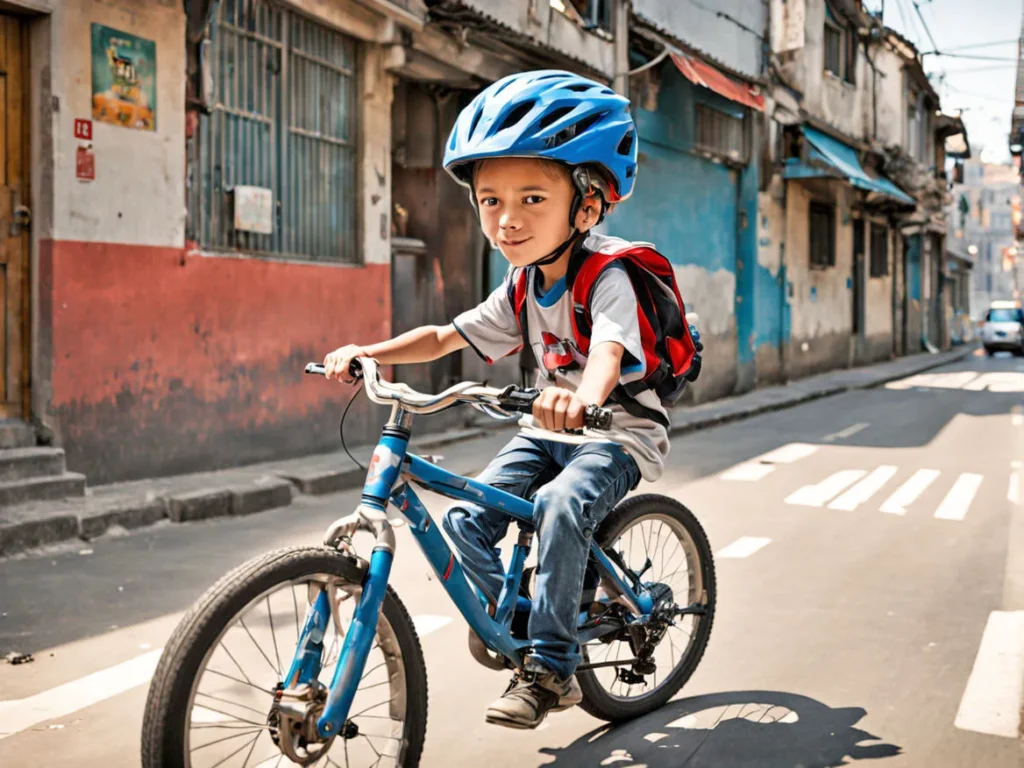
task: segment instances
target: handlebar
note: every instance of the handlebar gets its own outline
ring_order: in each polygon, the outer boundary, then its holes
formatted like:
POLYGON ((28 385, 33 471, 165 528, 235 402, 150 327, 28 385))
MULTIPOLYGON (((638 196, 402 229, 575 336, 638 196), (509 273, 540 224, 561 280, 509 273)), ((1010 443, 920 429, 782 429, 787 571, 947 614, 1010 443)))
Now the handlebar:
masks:
MULTIPOLYGON (((349 372, 354 378, 362 379, 368 398, 373 402, 384 405, 399 405, 409 412, 422 414, 435 413, 461 403, 467 403, 494 418, 505 420, 515 419, 518 413, 530 414, 535 399, 541 394, 537 389, 512 386, 497 388, 470 382, 459 383, 435 395, 417 392, 404 384, 389 382, 380 378, 377 361, 371 358, 360 357, 352 361, 349 372)), ((584 412, 584 424, 587 429, 608 430, 612 427, 612 411, 590 404, 584 412)), ((322 364, 310 363, 305 366, 305 374, 326 375, 326 370, 322 364)))

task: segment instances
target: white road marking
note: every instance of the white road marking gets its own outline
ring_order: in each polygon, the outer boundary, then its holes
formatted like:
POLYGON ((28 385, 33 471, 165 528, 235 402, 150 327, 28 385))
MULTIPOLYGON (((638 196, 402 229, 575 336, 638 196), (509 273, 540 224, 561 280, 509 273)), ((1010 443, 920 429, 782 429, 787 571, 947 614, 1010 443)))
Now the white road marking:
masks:
POLYGON ((758 551, 771 542, 770 538, 744 536, 714 554, 716 558, 734 558, 736 559, 745 558, 758 551))
POLYGON ((931 469, 920 469, 914 475, 895 491, 881 506, 881 511, 889 514, 906 515, 906 507, 913 503, 941 473, 937 470, 931 469))
POLYGON ((818 451, 818 446, 805 443, 791 443, 779 447, 767 453, 731 468, 722 473, 719 477, 723 480, 753 482, 763 478, 774 471, 777 464, 790 464, 809 456, 818 451))
POLYGON ((0 740, 48 720, 60 718, 144 684, 150 679, 157 665, 162 649, 158 649, 127 661, 24 699, 0 702, 0 740))
POLYGON ((886 389, 906 389, 917 387, 953 389, 969 388, 966 386, 970 384, 980 375, 976 372, 967 371, 963 372, 933 373, 916 374, 907 378, 886 384, 886 389))
POLYGON ((861 504, 865 503, 889 481, 897 473, 897 467, 890 465, 883 465, 878 467, 867 476, 828 505, 830 509, 853 511, 861 504))
POLYGON ((959 477, 934 514, 934 518, 954 520, 963 520, 983 480, 983 475, 968 473, 962 473, 959 477))
POLYGON ((720 475, 720 479, 735 481, 743 481, 750 482, 759 480, 766 476, 775 470, 775 465, 752 462, 736 465, 720 475))
POLYGON ((808 457, 816 452, 820 446, 804 443, 790 443, 773 450, 755 459, 761 463, 778 464, 789 464, 808 457))
POLYGON ((821 507, 848 487, 862 478, 867 472, 863 470, 843 470, 833 474, 820 483, 803 487, 788 496, 785 500, 786 504, 816 507, 821 507))
POLYGON ((1017 739, 1019 734, 1022 700, 1024 693, 1024 611, 993 611, 990 615, 983 634, 980 646, 955 719, 955 726, 961 729, 1017 739))
POLYGON ((1024 392, 1024 373, 1005 372, 992 372, 983 374, 962 388, 971 391, 979 391, 987 389, 991 392, 998 393, 1005 393, 1024 392))
POLYGON ((858 423, 836 432, 825 436, 823 440, 827 442, 831 442, 837 439, 850 437, 868 427, 870 423, 858 423))
POLYGON ((1024 406, 1018 405, 1014 405, 1011 409, 1011 425, 1016 427, 1024 425, 1024 406))
POLYGON ((1012 504, 1016 505, 1020 503, 1019 489, 1020 487, 1020 470, 1022 462, 1018 461, 1012 461, 1011 466, 1012 470, 1010 475, 1007 493, 1007 500, 1012 504))
POLYGON ((436 615, 422 614, 413 617, 413 622, 418 636, 421 638, 445 626, 452 621, 451 617, 436 615))

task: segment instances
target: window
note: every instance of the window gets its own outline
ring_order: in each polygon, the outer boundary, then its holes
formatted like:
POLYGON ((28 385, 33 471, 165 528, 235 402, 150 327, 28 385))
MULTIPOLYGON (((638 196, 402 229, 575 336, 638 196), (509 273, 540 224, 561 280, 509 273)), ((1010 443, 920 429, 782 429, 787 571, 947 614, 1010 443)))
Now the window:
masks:
POLYGON ((826 16, 824 30, 824 69, 851 84, 855 82, 857 45, 855 33, 853 29, 843 23, 838 15, 834 13, 831 7, 826 2, 826 16))
POLYGON ((870 277, 880 277, 888 275, 889 271, 888 236, 888 227, 883 224, 872 223, 870 227, 870 277))
POLYGON ((189 146, 190 176, 188 222, 189 237, 205 248, 320 261, 351 263, 359 262, 357 213, 358 173, 356 150, 357 128, 356 41, 267 0, 222 0, 211 33, 211 44, 206 63, 215 88, 210 114, 201 116, 199 127, 189 146), (269 189, 270 234, 236 227, 234 202, 238 185, 269 189))
POLYGON ((696 106, 696 149, 732 162, 744 164, 748 161, 745 120, 741 113, 739 117, 699 103, 696 106))
POLYGON ((810 221, 809 254, 809 263, 811 267, 826 268, 835 265, 835 211, 834 206, 822 203, 812 202, 810 206, 809 217, 810 221))
POLYGON ((551 6, 577 20, 588 30, 602 30, 607 33, 611 33, 612 15, 612 5, 611 0, 551 0, 551 6))
POLYGON ((1024 322, 1024 317, 1022 317, 1020 310, 1005 308, 989 309, 986 319, 987 322, 1002 322, 1009 323, 1024 322))

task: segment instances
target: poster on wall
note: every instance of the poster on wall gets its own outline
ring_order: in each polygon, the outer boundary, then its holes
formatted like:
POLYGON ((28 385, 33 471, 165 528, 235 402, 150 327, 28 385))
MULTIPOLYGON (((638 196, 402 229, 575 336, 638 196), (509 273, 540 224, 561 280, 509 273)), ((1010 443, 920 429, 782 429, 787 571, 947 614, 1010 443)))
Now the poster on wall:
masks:
POLYGON ((156 46, 154 41, 94 23, 91 27, 92 84, 92 117, 97 121, 136 129, 156 131, 156 46))

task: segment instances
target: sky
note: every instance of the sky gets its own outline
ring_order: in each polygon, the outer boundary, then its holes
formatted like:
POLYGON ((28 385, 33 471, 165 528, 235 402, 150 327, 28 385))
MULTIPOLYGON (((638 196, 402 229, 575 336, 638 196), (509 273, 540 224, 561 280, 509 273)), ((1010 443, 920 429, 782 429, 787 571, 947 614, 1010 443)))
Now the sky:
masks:
POLYGON ((865 9, 875 12, 884 6, 884 24, 900 32, 923 52, 937 50, 947 55, 928 54, 923 57, 924 67, 941 99, 942 111, 955 115, 961 110, 972 147, 987 162, 1009 162, 1008 136, 1014 100, 1018 43, 1022 25, 1022 0, 864 0, 865 9))

